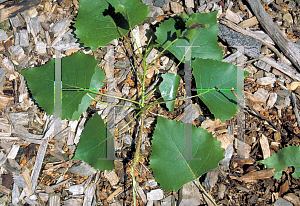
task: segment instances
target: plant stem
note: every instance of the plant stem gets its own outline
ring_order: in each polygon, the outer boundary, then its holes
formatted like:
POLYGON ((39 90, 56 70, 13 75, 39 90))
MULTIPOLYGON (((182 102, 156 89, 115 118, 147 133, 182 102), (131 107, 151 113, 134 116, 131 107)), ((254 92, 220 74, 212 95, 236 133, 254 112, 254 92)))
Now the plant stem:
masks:
POLYGON ((143 67, 144 69, 142 83, 142 97, 141 106, 143 109, 145 102, 145 88, 146 72, 147 71, 146 64, 146 58, 144 58, 143 61, 143 67))
POLYGON ((126 101, 132 102, 132 103, 140 105, 140 103, 136 101, 124 98, 111 95, 101 93, 90 90, 89 91, 89 92, 97 94, 108 97, 110 97, 123 100, 126 101))
MULTIPOLYGON (((101 104, 107 105, 111 105, 107 103, 106 102, 102 102, 98 100, 97 100, 89 95, 90 94, 87 94, 90 98, 97 102, 101 104)), ((137 107, 130 106, 124 105, 115 105, 113 106, 120 107, 124 107, 136 109, 140 109, 137 107)))
POLYGON ((140 117, 141 117, 141 121, 139 135, 138 139, 135 153, 133 163, 131 166, 131 171, 133 183, 133 193, 134 205, 136 205, 136 182, 134 174, 135 169, 139 162, 140 158, 140 151, 142 138, 143 132, 144 122, 145 114, 143 109, 139 112, 141 112, 140 117))
POLYGON ((117 131, 119 132, 123 130, 125 127, 126 129, 126 125, 127 127, 141 112, 140 110, 127 124, 119 130, 117 131))
POLYGON ((170 100, 162 102, 156 102, 157 100, 153 103, 145 106, 145 108, 146 108, 159 104, 161 104, 169 102, 176 102, 177 101, 189 99, 195 97, 200 96, 205 93, 209 91, 206 91, 204 92, 203 93, 188 97, 185 97, 181 99, 170 100))
POLYGON ((198 178, 197 177, 197 181, 200 187, 200 188, 210 200, 215 206, 217 206, 217 205, 213 197, 207 192, 206 191, 201 184, 198 178))
POLYGON ((134 160, 134 167, 139 163, 140 157, 140 150, 142 138, 143 130, 144 126, 144 122, 145 114, 143 110, 141 110, 141 115, 140 113, 141 121, 139 135, 138 141, 137 143, 135 155, 134 160))

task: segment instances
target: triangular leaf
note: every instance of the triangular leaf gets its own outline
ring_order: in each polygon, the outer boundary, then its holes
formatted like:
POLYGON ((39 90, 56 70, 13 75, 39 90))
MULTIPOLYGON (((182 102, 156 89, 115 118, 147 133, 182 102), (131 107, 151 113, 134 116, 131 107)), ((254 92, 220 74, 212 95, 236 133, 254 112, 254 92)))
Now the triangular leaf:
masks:
MULTIPOLYGON (((176 96, 178 87, 179 86, 180 78, 181 77, 176 74, 167 73, 162 75, 163 80, 159 86, 159 88, 161 95, 165 101, 174 100, 176 96)), ((175 102, 167 102, 166 105, 169 110, 169 111, 173 111, 175 102)))
MULTIPOLYGON (((183 21, 186 21, 186 28, 180 28, 184 30, 196 23, 201 26, 194 28, 198 29, 196 33, 193 38, 190 42, 184 39, 179 39, 172 45, 168 49, 177 59, 181 60, 185 52, 184 46, 198 46, 191 48, 191 54, 192 58, 201 58, 205 59, 207 58, 219 60, 222 60, 223 53, 221 47, 219 47, 217 38, 218 32, 218 26, 216 16, 217 12, 210 13, 203 14, 199 13, 190 15, 190 19, 186 19, 186 16, 179 15, 180 18, 184 18, 183 21)), ((180 25, 176 24, 177 22, 173 19, 169 19, 160 24, 160 25, 156 32, 157 39, 156 41, 162 45, 164 49, 174 40, 180 37, 176 35, 176 31, 180 25)))
POLYGON ((184 123, 182 123, 158 117, 155 131, 153 135, 152 146, 152 152, 150 158, 150 166, 152 169, 156 180, 165 191, 167 192, 171 190, 177 191, 181 186, 190 181, 194 180, 210 170, 214 169, 218 167, 218 162, 224 158, 223 154, 224 150, 221 147, 221 142, 217 141, 211 134, 201 128, 192 127, 192 158, 200 158, 200 160, 188 160, 184 159, 184 123))
MULTIPOLYGON (((96 66, 98 62, 93 56, 79 53, 76 53, 62 59, 62 88, 88 88, 92 89, 101 87, 105 78, 104 72, 100 68, 96 66)), ((25 78, 32 94, 34 98, 40 107, 49 114, 53 114, 54 112, 54 59, 41 66, 28 69, 20 72, 25 78)), ((88 91, 75 91, 62 91, 62 119, 68 118, 72 121, 76 120, 80 117, 81 113, 85 111, 93 100, 87 95, 88 91)), ((94 98, 96 94, 89 94, 94 98)))
POLYGON ((292 175, 292 176, 297 179, 300 177, 300 147, 296 146, 292 145, 294 146, 289 146, 285 147, 274 154, 270 157, 264 160, 258 161, 259 162, 264 164, 269 168, 273 168, 275 169, 274 176, 275 179, 280 180, 282 175, 282 171, 287 167, 292 166, 296 169, 292 175))
POLYGON ((215 118, 225 121, 235 115, 237 106, 236 98, 232 92, 231 93, 231 88, 236 88, 237 67, 231 64, 223 62, 210 59, 197 59, 192 62, 192 67, 194 68, 192 72, 196 82, 197 90, 198 88, 197 94, 203 94, 199 96, 200 98, 215 116, 215 118), (221 90, 217 92, 214 88, 221 90))
POLYGON ((89 47, 93 50, 97 49, 100 46, 104 46, 112 40, 124 36, 128 33, 131 25, 132 29, 135 25, 142 23, 147 17, 150 11, 147 9, 147 5, 145 5, 138 0, 112 0, 108 1, 104 0, 80 0, 80 6, 78 10, 78 14, 76 18, 75 25, 76 29, 75 32, 80 40, 84 45, 89 47))
POLYGON ((107 151, 107 147, 106 143, 107 137, 113 138, 112 136, 106 128, 103 120, 99 114, 95 114, 92 118, 88 120, 82 133, 80 138, 80 142, 78 143, 74 158, 72 159, 77 160, 81 160, 86 162, 96 169, 103 170, 111 170, 115 168, 113 160, 99 160, 99 158, 106 158, 107 151))
POLYGON ((116 12, 118 12, 122 13, 125 18, 129 23, 129 24, 132 28, 136 25, 140 24, 141 23, 148 18, 147 17, 147 16, 150 12, 150 10, 148 10, 148 6, 142 3, 141 1, 137 0, 120 0, 117 2, 119 2, 116 7, 116 12))

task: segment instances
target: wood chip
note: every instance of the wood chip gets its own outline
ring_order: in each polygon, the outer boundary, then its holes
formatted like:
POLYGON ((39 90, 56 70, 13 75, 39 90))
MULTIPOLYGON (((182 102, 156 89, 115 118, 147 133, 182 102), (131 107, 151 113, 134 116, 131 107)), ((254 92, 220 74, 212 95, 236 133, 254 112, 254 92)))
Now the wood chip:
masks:
POLYGON ((20 195, 19 188, 15 182, 14 181, 12 192, 12 204, 17 205, 20 200, 19 199, 20 195))
POLYGON ((11 190, 9 189, 4 186, 0 185, 0 191, 8 195, 12 194, 11 193, 11 190))
POLYGON ((287 180, 282 184, 280 185, 279 196, 281 196, 286 193, 289 189, 289 180, 287 180))
POLYGON ((31 186, 31 179, 27 168, 24 168, 22 171, 22 175, 24 179, 26 184, 24 190, 23 190, 25 195, 28 197, 32 195, 33 192, 31 186))
POLYGON ((192 0, 185 0, 185 3, 186 7, 190 8, 194 8, 194 1, 192 0))
POLYGON ((7 158, 11 159, 15 159, 16 156, 19 150, 20 146, 19 144, 14 144, 11 149, 8 155, 7 154, 7 158))
MULTIPOLYGON (((202 196, 198 188, 199 186, 198 182, 194 181, 192 181, 185 184, 180 188, 179 193, 179 204, 180 206, 189 205, 201 205, 200 202, 203 201, 202 196)), ((147 192, 147 198, 148 196, 149 192, 148 194, 147 192)), ((149 199, 148 200, 149 202, 149 199)))
POLYGON ((62 18, 64 19, 59 19, 50 29, 49 31, 53 33, 54 35, 54 37, 56 37, 63 33, 64 34, 71 21, 69 18, 62 18))
POLYGON ((295 205, 295 206, 299 206, 300 204, 300 200, 298 196, 296 194, 292 193, 289 193, 283 196, 285 197, 282 197, 295 205))
POLYGON ((120 187, 112 193, 107 199, 107 201, 111 201, 114 197, 123 191, 123 189, 124 188, 120 187))
POLYGON ((10 53, 12 59, 17 61, 19 63, 24 60, 27 56, 25 54, 23 48, 19 45, 15 45, 17 46, 12 46, 8 48, 8 52, 10 53))
POLYGON ((74 143, 77 144, 79 143, 80 137, 81 134, 84 128, 84 125, 86 121, 86 118, 82 118, 82 119, 79 124, 77 130, 76 135, 74 139, 74 143))
POLYGON ((29 41, 28 34, 27 30, 23 29, 25 30, 20 30, 19 33, 19 44, 21 47, 25 47, 29 46, 29 41))
POLYGON ((24 0, 24 1, 13 3, 15 4, 12 4, 0 9, 0 22, 2 22, 6 19, 24 11, 39 4, 42 0, 24 0))
POLYGON ((266 109, 269 109, 273 107, 277 99, 277 93, 273 93, 273 92, 269 94, 269 99, 268 97, 267 105, 266 109))
POLYGON ((140 186, 137 186, 137 191, 144 204, 148 203, 147 202, 147 199, 145 194, 143 190, 140 186))
POLYGON ((297 87, 300 86, 300 82, 297 81, 296 83, 295 81, 291 83, 286 85, 287 89, 291 90, 292 91, 296 90, 297 87))
POLYGON ((52 137, 53 139, 53 134, 56 129, 54 128, 59 128, 61 120, 62 119, 56 118, 58 119, 52 119, 49 125, 50 125, 49 128, 45 134, 43 138, 43 141, 39 147, 37 154, 36 159, 34 166, 33 171, 31 175, 32 181, 31 187, 34 192, 34 188, 35 189, 39 175, 43 162, 46 153, 47 145, 48 147, 48 142, 52 137))
POLYGON ((14 65, 11 61, 11 60, 6 57, 2 60, 1 64, 4 70, 7 72, 13 73, 14 71, 14 65))
POLYGON ((60 201, 61 195, 60 193, 53 193, 49 195, 49 206, 55 206, 60 205, 60 201))
POLYGON ((36 52, 41 55, 42 55, 46 54, 47 50, 46 52, 46 46, 47 46, 44 42, 40 41, 39 40, 36 44, 36 52))
POLYGON ((88 164, 84 162, 82 162, 82 163, 78 165, 78 164, 73 165, 70 169, 69 167, 69 172, 76 174, 77 174, 83 177, 85 176, 89 176, 97 173, 97 170, 92 167, 88 164))
POLYGON ((240 177, 230 176, 231 179, 235 179, 239 181, 246 182, 256 182, 258 180, 262 179, 266 179, 271 178, 274 174, 275 169, 265 169, 267 170, 263 170, 250 172, 240 177))
POLYGON ((283 63, 279 63, 274 60, 274 59, 268 57, 264 57, 260 59, 265 62, 278 70, 283 73, 295 80, 298 81, 300 81, 300 74, 296 72, 293 68, 283 63))
POLYGON ((263 159, 265 159, 269 157, 270 157, 270 149, 268 141, 268 139, 263 133, 262 136, 260 139, 260 144, 262 149, 263 155, 263 159))
POLYGON ((227 9, 225 17, 227 17, 225 18, 237 24, 243 19, 237 14, 233 12, 229 9, 227 9))
POLYGON ((77 49, 71 49, 69 50, 68 50, 64 53, 68 56, 72 54, 77 52, 79 50, 77 49))
POLYGON ((240 158, 248 159, 250 158, 251 146, 244 142, 238 139, 237 140, 237 153, 240 158))
POLYGON ((112 186, 113 186, 118 184, 119 180, 119 178, 115 172, 113 171, 108 172, 106 169, 104 173, 105 179, 106 177, 112 186))
POLYGON ((170 1, 170 4, 172 12, 176 14, 183 12, 184 9, 182 5, 181 4, 176 2, 170 1))
POLYGON ((217 136, 217 140, 220 141, 221 141, 221 147, 225 149, 226 150, 230 145, 233 141, 234 139, 234 135, 233 135, 229 133, 225 133, 227 134, 222 134, 217 136))
POLYGON ((5 40, 9 39, 8 38, 8 35, 6 34, 4 30, 0 29, 0 41, 5 40))
POLYGON ((83 200, 81 199, 69 199, 64 202, 64 206, 82 206, 83 200))
POLYGON ((250 27, 258 24, 257 18, 255 17, 251 17, 253 18, 250 18, 246 20, 239 23, 239 25, 240 27, 246 29, 244 28, 248 28, 250 27))
POLYGON ((274 84, 276 82, 276 78, 270 77, 263 77, 258 79, 257 80, 257 84, 262 85, 267 85, 274 84))
POLYGON ((245 91, 245 95, 246 99, 247 99, 251 102, 256 103, 266 103, 266 101, 265 100, 250 93, 245 91))
POLYGON ((86 192, 83 203, 83 206, 91 206, 95 195, 95 185, 93 182, 91 185, 87 187, 86 192))
POLYGON ((74 195, 78 195, 83 194, 84 190, 84 189, 83 185, 77 184, 79 185, 74 185, 70 186, 69 191, 74 195))
POLYGON ((260 23, 260 24, 273 40, 281 50, 295 66, 299 69, 300 69, 300 52, 293 42, 291 42, 284 33, 283 35, 279 28, 273 21, 269 15, 263 7, 260 1, 258 0, 247 0, 247 1, 250 6, 252 11, 255 15, 260 23))

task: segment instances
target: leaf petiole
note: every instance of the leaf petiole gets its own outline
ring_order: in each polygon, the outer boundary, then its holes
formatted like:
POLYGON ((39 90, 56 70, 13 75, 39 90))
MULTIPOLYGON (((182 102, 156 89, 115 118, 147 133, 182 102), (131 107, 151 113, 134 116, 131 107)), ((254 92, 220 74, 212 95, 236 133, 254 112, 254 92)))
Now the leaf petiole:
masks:
MULTIPOLYGON (((97 102, 101 104, 107 105, 111 105, 109 103, 98 101, 100 100, 97 100, 88 94, 87 94, 90 98, 97 102)), ((120 107, 124 107, 136 109, 140 109, 141 108, 135 107, 124 105, 115 105, 113 106, 120 107)))
POLYGON ((126 128, 126 126, 128 126, 139 114, 143 111, 139 111, 127 124, 118 131, 119 132, 126 128))
POLYGON ((186 100, 192 98, 203 95, 204 94, 209 91, 207 91, 203 92, 203 93, 188 97, 187 97, 180 99, 170 100, 162 102, 153 103, 149 105, 144 106, 147 107, 145 108, 149 107, 159 104, 167 103, 168 102, 174 102, 182 100, 186 100))
POLYGON ((97 94, 104 96, 118 99, 131 102, 135 104, 141 105, 140 104, 140 103, 136 101, 120 97, 110 95, 97 92, 90 90, 88 90, 89 92, 97 94))

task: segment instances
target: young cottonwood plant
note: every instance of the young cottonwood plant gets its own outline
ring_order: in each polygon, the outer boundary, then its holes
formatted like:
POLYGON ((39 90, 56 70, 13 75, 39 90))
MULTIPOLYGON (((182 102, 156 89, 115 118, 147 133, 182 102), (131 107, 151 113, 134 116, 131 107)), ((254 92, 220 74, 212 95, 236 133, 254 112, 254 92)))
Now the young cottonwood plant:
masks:
MULTIPOLYGON (((161 22, 156 28, 155 35, 148 39, 147 45, 143 48, 138 45, 133 34, 131 40, 126 36, 137 25, 143 23, 149 13, 148 6, 137 0, 81 0, 75 21, 75 33, 80 42, 94 51, 100 46, 106 45, 114 39, 118 39, 127 44, 134 60, 132 64, 138 80, 137 84, 141 89, 141 93, 136 100, 128 99, 104 93, 99 92, 106 77, 105 72, 97 66, 98 62, 92 55, 87 55, 79 52, 67 57, 62 58, 62 88, 68 88, 73 90, 62 90, 62 119, 79 120, 81 113, 85 112, 97 94, 106 97, 130 102, 132 106, 120 105, 113 105, 134 108, 136 112, 132 120, 139 119, 139 125, 138 135, 135 139, 135 151, 134 158, 130 161, 133 183, 133 194, 134 204, 136 204, 136 183, 134 173, 136 167, 140 162, 142 155, 140 151, 144 124, 145 115, 152 106, 165 103, 169 110, 173 112, 177 92, 180 79, 178 75, 170 73, 162 74, 162 80, 159 87, 147 92, 146 81, 146 71, 167 49, 181 63, 185 61, 185 55, 189 52, 191 60, 192 72, 197 88, 197 95, 206 105, 214 116, 222 121, 229 119, 236 114, 236 98, 230 90, 222 90, 222 88, 236 88, 237 66, 222 62, 223 53, 217 42, 218 28, 216 17, 217 12, 208 13, 180 14, 161 22), (149 98, 157 88, 160 92, 164 101, 155 101, 150 103, 149 98), (159 55, 149 63, 145 62, 147 57, 153 48, 159 49, 159 55), (219 88, 218 92, 215 88, 219 88)), ((158 117, 151 145, 150 167, 152 168, 155 179, 166 192, 173 190, 177 191, 185 183, 196 180, 202 175, 218 166, 219 161, 223 159, 223 150, 221 144, 212 134, 201 128, 192 127, 192 140, 191 144, 192 158, 187 158, 184 154, 185 145, 184 134, 184 123, 174 121, 162 117, 158 117)), ((115 168, 113 159, 105 159, 107 154, 107 137, 114 138, 114 135, 107 135, 108 131, 103 119, 98 114, 94 114, 88 121, 82 134, 73 159, 85 161, 95 168, 101 170, 111 170, 115 168)), ((53 82, 54 76, 54 59, 41 66, 21 71, 35 100, 41 108, 49 114, 53 114, 54 110, 53 82)), ((101 103, 106 104, 108 103, 96 100, 101 103)))

